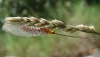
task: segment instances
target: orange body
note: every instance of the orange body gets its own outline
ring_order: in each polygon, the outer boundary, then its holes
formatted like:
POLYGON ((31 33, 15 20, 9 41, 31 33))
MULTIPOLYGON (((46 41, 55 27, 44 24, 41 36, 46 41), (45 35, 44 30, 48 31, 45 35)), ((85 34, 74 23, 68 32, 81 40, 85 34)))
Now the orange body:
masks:
POLYGON ((55 34, 55 31, 50 31, 49 29, 45 28, 44 29, 43 27, 39 29, 42 30, 48 34, 55 34))

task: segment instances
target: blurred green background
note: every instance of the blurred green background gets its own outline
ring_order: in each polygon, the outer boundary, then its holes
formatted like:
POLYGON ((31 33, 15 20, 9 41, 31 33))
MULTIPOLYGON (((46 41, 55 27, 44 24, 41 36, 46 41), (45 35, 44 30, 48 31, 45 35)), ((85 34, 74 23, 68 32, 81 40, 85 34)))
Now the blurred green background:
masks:
MULTIPOLYGON (((50 20, 57 19, 62 21, 67 25, 76 25, 80 24, 89 25, 94 25, 96 29, 96 31, 100 32, 100 0, 0 0, 0 27, 2 30, 2 26, 5 21, 5 17, 14 17, 18 16, 25 17, 29 17, 33 16, 39 18, 44 18, 48 20, 50 20)), ((88 55, 93 54, 94 50, 100 48, 100 41, 98 40, 90 40, 69 38, 67 37, 55 35, 45 35, 32 37, 26 38, 28 37, 21 37, 13 35, 9 33, 5 32, 1 30, 0 31, 0 57, 8 57, 6 56, 13 57, 82 57, 88 55)), ((72 34, 67 32, 59 31, 57 30, 58 33, 64 34, 77 35, 82 37, 91 36, 100 38, 99 37, 99 36, 89 34, 81 32, 77 32, 72 34)))

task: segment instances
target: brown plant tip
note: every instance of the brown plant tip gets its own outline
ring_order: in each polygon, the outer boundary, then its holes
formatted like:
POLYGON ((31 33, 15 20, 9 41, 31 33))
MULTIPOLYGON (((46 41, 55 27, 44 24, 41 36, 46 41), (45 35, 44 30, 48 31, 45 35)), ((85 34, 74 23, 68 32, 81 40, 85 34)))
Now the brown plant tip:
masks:
POLYGON ((56 27, 65 28, 65 24, 61 21, 54 19, 56 20, 52 20, 50 23, 50 24, 55 26, 56 27))
POLYGON ((89 33, 94 33, 95 31, 95 30, 94 26, 87 26, 80 24, 82 25, 78 25, 74 28, 76 28, 81 31, 89 33))
POLYGON ((64 31, 69 32, 71 32, 72 33, 77 31, 77 29, 72 26, 68 25, 67 24, 64 30, 64 31))
POLYGON ((22 18, 23 17, 6 17, 5 21, 7 22, 11 22, 14 23, 23 21, 22 18))
POLYGON ((46 19, 41 18, 39 21, 41 21, 33 26, 39 27, 44 26, 50 24, 46 19))
POLYGON ((28 26, 35 26, 33 25, 40 22, 37 18, 33 17, 30 17, 30 18, 27 19, 31 21, 32 22, 28 22, 28 26))
POLYGON ((10 23, 23 24, 27 24, 32 23, 32 24, 40 22, 39 21, 37 18, 33 17, 27 18, 29 17, 6 17, 5 21, 10 23))
POLYGON ((94 26, 88 26, 80 24, 81 25, 72 26, 70 25, 66 25, 65 29, 64 27, 64 31, 73 33, 77 31, 85 32, 88 33, 100 35, 100 33, 96 32, 94 26))

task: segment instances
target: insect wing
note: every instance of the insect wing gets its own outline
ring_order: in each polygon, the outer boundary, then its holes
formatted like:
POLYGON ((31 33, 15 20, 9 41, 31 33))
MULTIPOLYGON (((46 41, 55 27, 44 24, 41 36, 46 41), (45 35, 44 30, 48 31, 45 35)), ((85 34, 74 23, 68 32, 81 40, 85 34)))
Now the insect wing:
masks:
POLYGON ((28 33, 19 29, 20 25, 18 25, 10 23, 5 23, 2 28, 2 30, 9 32, 18 36, 24 36, 29 37, 33 35, 30 33, 28 33))
POLYGON ((25 32, 32 34, 33 36, 37 36, 47 34, 47 33, 40 29, 40 28, 32 26, 20 26, 20 29, 25 32))

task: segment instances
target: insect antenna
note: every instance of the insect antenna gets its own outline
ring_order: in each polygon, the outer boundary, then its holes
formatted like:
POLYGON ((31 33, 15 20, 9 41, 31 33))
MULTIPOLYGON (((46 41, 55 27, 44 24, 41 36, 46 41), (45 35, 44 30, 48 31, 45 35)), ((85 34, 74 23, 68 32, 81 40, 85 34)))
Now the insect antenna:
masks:
POLYGON ((55 31, 51 31, 51 30, 45 28, 41 28, 42 30, 49 34, 54 34, 64 36, 74 38, 86 39, 95 39, 90 37, 85 37, 75 36, 67 35, 56 33, 55 31))
POLYGON ((55 33, 53 34, 64 36, 74 38, 86 39, 95 39, 90 37, 85 37, 75 36, 67 35, 55 33))

